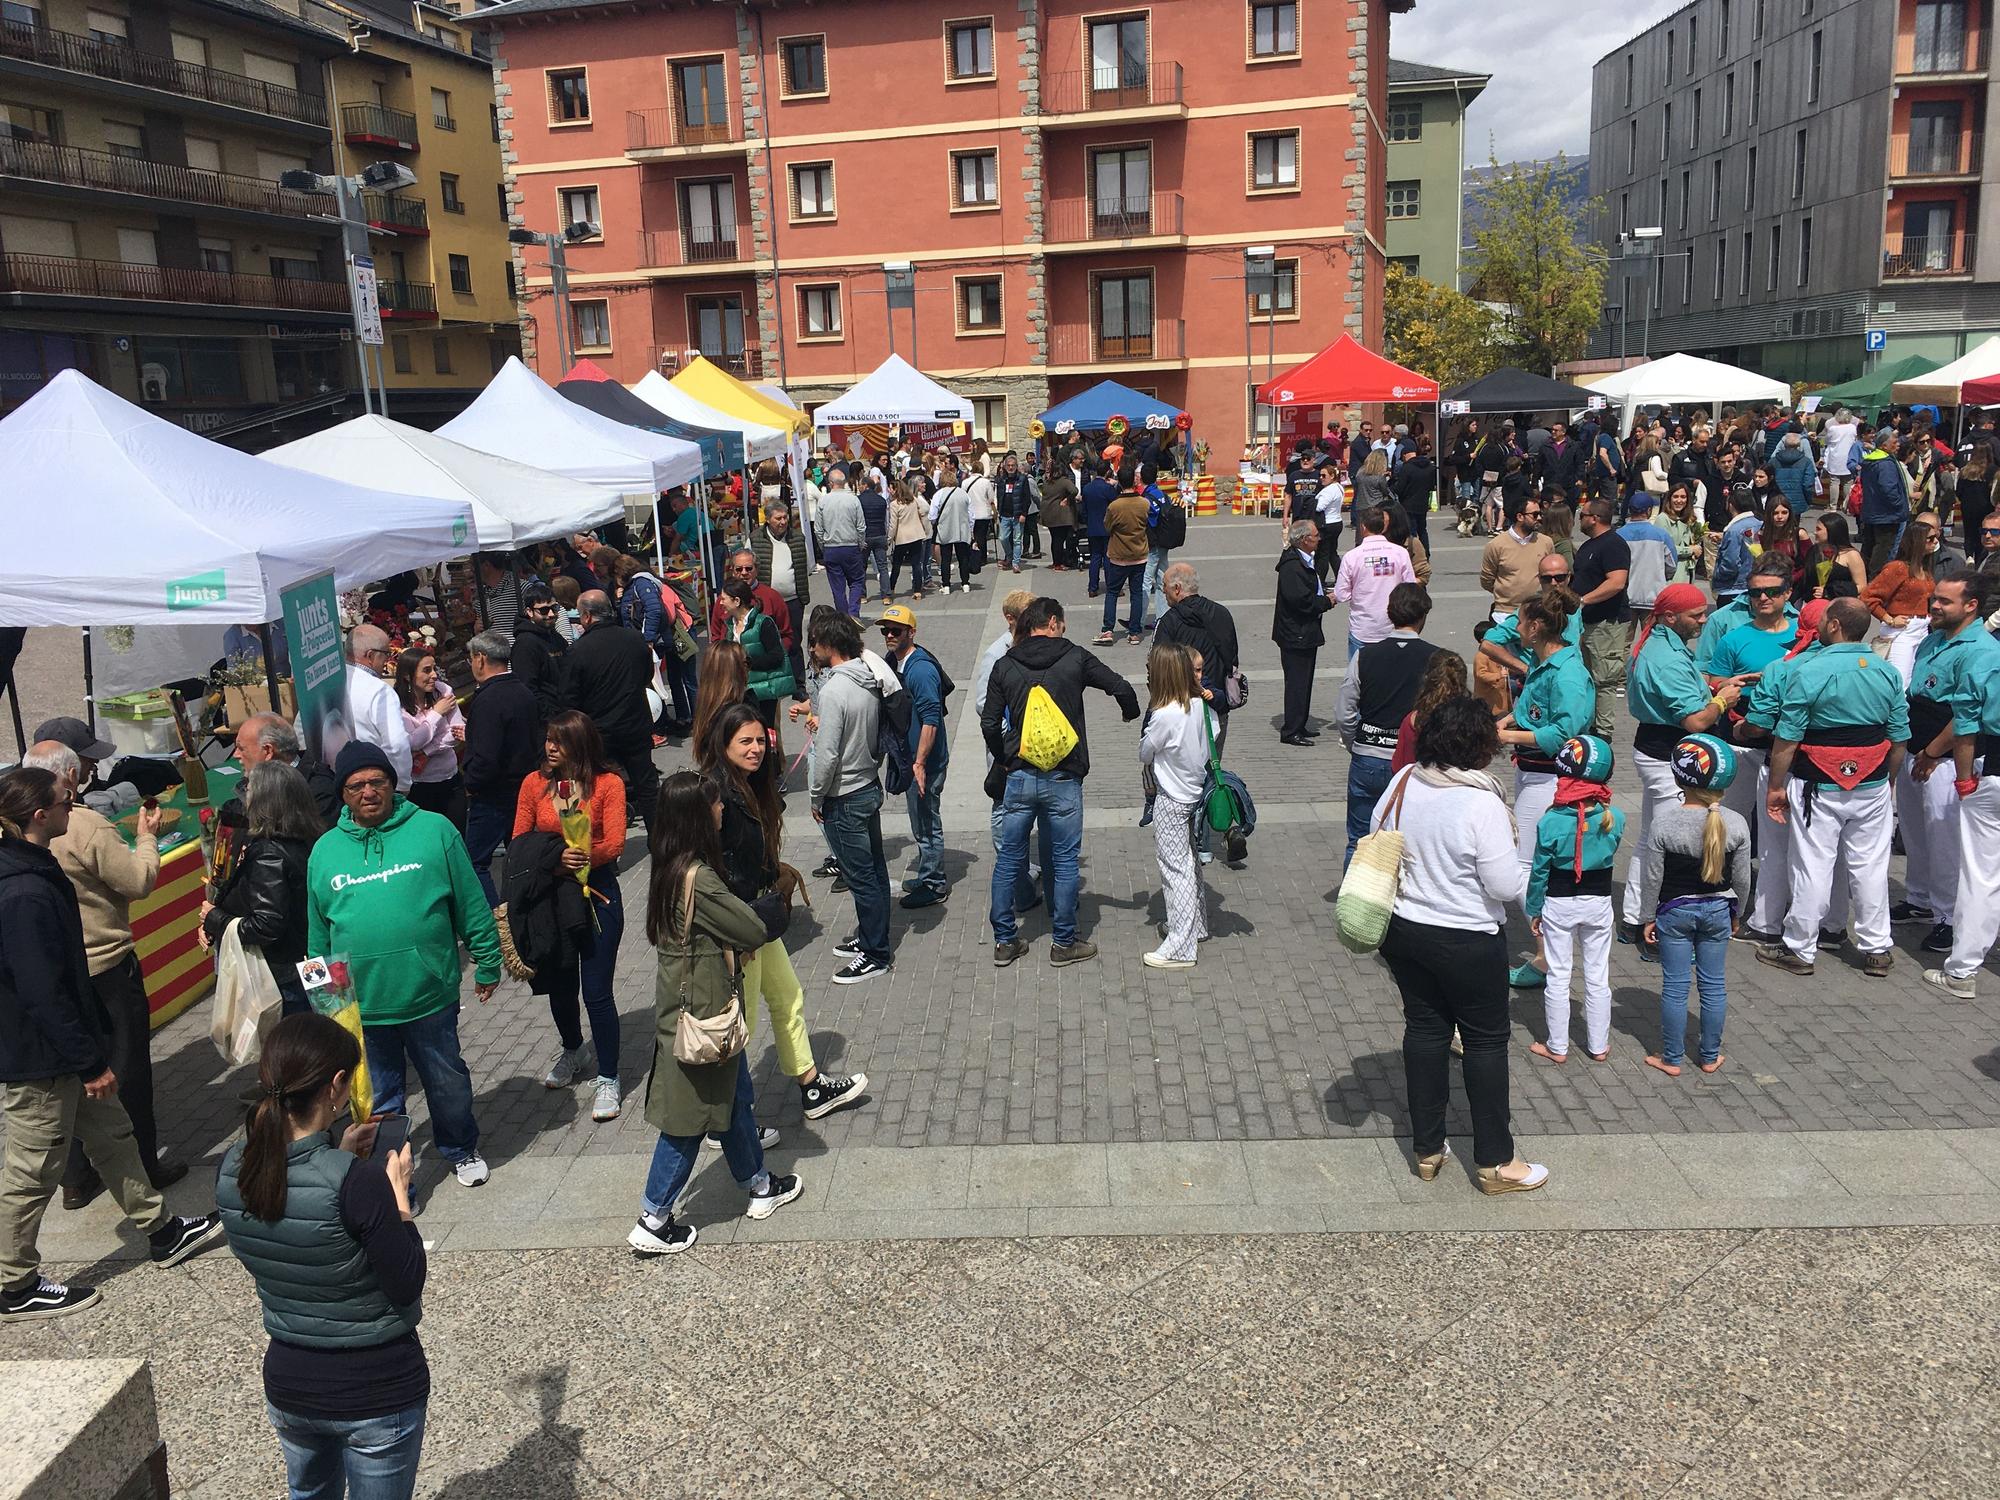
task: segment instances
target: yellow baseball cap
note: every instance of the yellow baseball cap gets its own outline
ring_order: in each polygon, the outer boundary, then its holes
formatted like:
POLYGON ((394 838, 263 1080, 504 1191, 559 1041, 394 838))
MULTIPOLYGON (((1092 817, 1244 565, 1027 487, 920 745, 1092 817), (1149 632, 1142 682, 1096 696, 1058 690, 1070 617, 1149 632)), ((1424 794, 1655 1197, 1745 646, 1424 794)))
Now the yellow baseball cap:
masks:
POLYGON ((886 607, 876 623, 878 627, 886 625, 900 626, 913 631, 917 628, 917 621, 913 610, 904 605, 891 605, 886 607))

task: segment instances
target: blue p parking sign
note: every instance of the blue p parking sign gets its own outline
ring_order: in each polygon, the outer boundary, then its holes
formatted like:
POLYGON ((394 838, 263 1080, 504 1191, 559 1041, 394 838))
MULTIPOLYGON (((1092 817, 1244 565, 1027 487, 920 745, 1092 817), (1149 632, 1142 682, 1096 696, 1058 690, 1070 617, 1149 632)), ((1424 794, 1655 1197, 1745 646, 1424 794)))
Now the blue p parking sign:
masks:
POLYGON ((1868 329, 1865 334, 1865 352, 1872 353, 1878 353, 1885 350, 1888 336, 1886 330, 1880 329, 1868 329))

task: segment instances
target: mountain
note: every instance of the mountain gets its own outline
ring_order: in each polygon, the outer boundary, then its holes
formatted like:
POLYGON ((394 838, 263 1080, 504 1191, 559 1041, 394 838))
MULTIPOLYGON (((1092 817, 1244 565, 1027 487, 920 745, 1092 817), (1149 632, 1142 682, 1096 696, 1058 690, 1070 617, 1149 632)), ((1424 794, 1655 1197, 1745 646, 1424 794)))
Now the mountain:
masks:
MULTIPOLYGON (((1475 234, 1485 227, 1488 192, 1495 182, 1526 170, 1536 170, 1556 164, 1552 161, 1527 161, 1466 167, 1463 179, 1464 205, 1463 242, 1470 245, 1475 234)), ((1559 178, 1565 202, 1574 222, 1583 224, 1589 196, 1589 161, 1587 156, 1560 158, 1559 178)))

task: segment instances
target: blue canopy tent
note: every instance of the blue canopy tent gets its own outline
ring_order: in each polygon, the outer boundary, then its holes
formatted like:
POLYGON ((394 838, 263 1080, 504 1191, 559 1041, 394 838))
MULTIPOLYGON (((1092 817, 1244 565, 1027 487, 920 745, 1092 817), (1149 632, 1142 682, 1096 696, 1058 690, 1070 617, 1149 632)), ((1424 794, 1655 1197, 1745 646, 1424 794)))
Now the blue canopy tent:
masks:
POLYGON ((1179 409, 1114 381, 1106 380, 1044 412, 1039 418, 1050 433, 1056 433, 1060 423, 1072 423, 1075 431, 1102 431, 1113 415, 1123 415, 1135 430, 1144 430, 1148 417, 1164 417, 1170 425, 1182 414, 1179 409))

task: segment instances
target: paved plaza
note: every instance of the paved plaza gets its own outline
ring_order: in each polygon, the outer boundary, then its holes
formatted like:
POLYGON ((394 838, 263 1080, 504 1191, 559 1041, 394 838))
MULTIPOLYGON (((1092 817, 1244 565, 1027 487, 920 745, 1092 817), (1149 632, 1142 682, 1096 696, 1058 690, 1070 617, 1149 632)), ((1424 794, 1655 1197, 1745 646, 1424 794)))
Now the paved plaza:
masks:
MULTIPOLYGON (((1347 954, 1332 932, 1344 832, 1345 754, 1276 743, 1279 673, 1269 634, 1276 521, 1196 522, 1185 555, 1236 618, 1254 696, 1232 725, 1227 756, 1257 796, 1261 823, 1242 868, 1208 867, 1213 939, 1184 974, 1142 968, 1163 912, 1150 829, 1140 829, 1135 726, 1092 695, 1081 933, 1103 948, 1096 962, 1052 970, 1044 916, 1025 919, 1030 956, 996 971, 985 917, 991 854, 970 678, 1014 575, 917 605, 921 635, 965 690, 949 703, 948 904, 895 917, 896 969, 885 979, 845 989, 829 983, 853 907, 817 879, 790 932, 819 1064, 871 1075, 868 1103, 809 1125, 762 1032, 752 1043, 760 1119, 784 1133, 774 1163, 806 1178, 802 1200, 751 1226, 719 1157, 706 1157, 686 1205, 703 1243, 678 1261, 636 1265, 622 1246, 653 1140, 639 1107, 651 1046, 652 955, 643 940, 644 861, 635 840, 625 864, 623 1118, 593 1125, 585 1093, 540 1088, 554 1036, 544 1003, 513 982, 462 1018, 492 1182, 468 1193, 430 1155, 418 1172, 434 1259, 423 1328, 436 1376, 422 1493, 457 1496, 674 1495, 1969 1495, 1989 1489, 2000 1433, 1990 1382, 1999 1338, 2000 978, 1967 1003, 1919 984, 1918 929, 1901 929, 1894 973, 1871 982, 1838 953, 1798 980, 1731 954, 1726 1068, 1669 1080, 1640 1062, 1657 1041, 1658 970, 1615 948, 1612 1059, 1546 1067, 1525 1050, 1543 1028, 1539 993, 1515 996, 1514 1119, 1524 1150, 1554 1173, 1541 1194, 1487 1201, 1458 1169, 1426 1186, 1407 1167, 1397 996, 1380 961, 1347 954)), ((283 1492, 258 1396, 259 1324, 250 1285, 226 1253, 156 1274, 104 1203, 48 1219, 45 1253, 103 1279, 104 1307, 60 1324, 0 1334, 0 1359, 141 1353, 153 1360, 178 1493, 230 1498, 283 1492)), ((163 1144, 198 1167, 175 1202, 207 1207, 209 1170, 237 1126, 247 1074, 220 1068, 202 1005, 154 1038, 163 1144)), ((1470 651, 1479 545, 1439 534, 1431 637, 1470 651)), ((74 635, 34 632, 22 667, 28 721, 76 708, 74 635)), ((1018 581, 1064 599, 1073 638, 1088 642, 1100 618, 1079 577, 1034 570, 1018 581)), ((788 856, 805 868, 821 850, 801 795, 790 805, 788 856)), ((1323 651, 1314 709, 1329 716, 1344 662, 1323 651)), ((907 820, 885 807, 892 872, 908 866, 907 820)), ((1143 646, 1092 648, 1142 684, 1143 646)))

